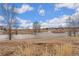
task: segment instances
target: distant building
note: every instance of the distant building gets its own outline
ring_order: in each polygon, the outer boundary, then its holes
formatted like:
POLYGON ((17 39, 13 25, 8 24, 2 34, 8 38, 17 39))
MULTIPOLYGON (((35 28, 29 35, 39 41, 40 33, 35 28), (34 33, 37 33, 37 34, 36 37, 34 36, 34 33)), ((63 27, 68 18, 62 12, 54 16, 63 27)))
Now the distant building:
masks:
POLYGON ((41 27, 39 22, 34 22, 33 25, 33 29, 34 33, 40 32, 40 27, 41 27))

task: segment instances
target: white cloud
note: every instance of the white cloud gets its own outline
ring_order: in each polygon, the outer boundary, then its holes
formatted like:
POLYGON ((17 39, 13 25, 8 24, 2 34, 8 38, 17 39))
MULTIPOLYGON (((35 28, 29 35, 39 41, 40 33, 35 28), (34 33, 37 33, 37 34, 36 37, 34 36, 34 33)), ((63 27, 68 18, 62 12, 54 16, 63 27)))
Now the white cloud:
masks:
POLYGON ((55 4, 55 10, 56 10, 60 9, 64 7, 72 9, 76 9, 74 10, 79 11, 79 4, 77 3, 59 3, 55 4))
POLYGON ((46 22, 42 22, 41 24, 41 28, 48 28, 48 23, 46 22))
POLYGON ((54 27, 52 28, 62 27, 66 27, 66 20, 67 20, 69 16, 65 15, 62 15, 64 16, 53 18, 54 19, 50 19, 44 22, 41 22, 41 28, 51 28, 54 27))
MULTIPOLYGON (((55 10, 58 10, 64 7, 69 8, 75 10, 75 13, 70 16, 72 18, 67 20, 72 20, 71 23, 73 21, 75 24, 75 26, 79 27, 79 3, 58 3, 60 4, 55 4, 55 10)), ((70 26, 74 26, 72 23, 70 26)), ((67 23, 66 26, 68 26, 67 23)), ((63 26, 64 26, 64 25, 63 24, 63 26)))
POLYGON ((30 23, 29 28, 29 29, 33 29, 33 23, 30 23))
POLYGON ((0 26, 3 26, 4 24, 5 23, 1 23, 0 21, 0 26))
POLYGON ((31 22, 32 24, 31 20, 25 20, 18 17, 16 18, 18 23, 19 23, 19 28, 31 28, 31 24, 32 26, 31 22))
POLYGON ((74 26, 79 27, 79 12, 76 13, 71 16, 72 23, 73 21, 72 26, 74 26))
MULTIPOLYGON (((70 19, 67 18, 70 17, 76 21, 74 22, 77 22, 78 23, 79 19, 79 4, 77 3, 58 3, 56 4, 55 5, 55 9, 56 11, 64 7, 68 8, 73 9, 76 11, 73 15, 70 16, 66 15, 62 15, 62 16, 51 19, 46 22, 48 25, 46 26, 51 27, 66 27, 67 25, 66 21, 70 19)), ((78 27, 79 25, 77 23, 78 27)))
POLYGON ((4 20, 4 17, 2 16, 0 16, 0 21, 4 20))
MULTIPOLYGON (((71 16, 65 15, 51 19, 48 20, 44 22, 40 22, 41 28, 48 28, 55 27, 53 28, 62 27, 66 27, 67 25, 66 21, 71 19, 67 19, 70 17, 75 20, 75 22, 79 21, 79 14, 77 13, 72 15, 71 16)), ((25 20, 19 19, 20 24, 20 28, 27 28, 32 29, 33 27, 33 23, 29 20, 25 20)), ((76 25, 79 26, 79 24, 76 25)))
POLYGON ((45 16, 45 10, 43 9, 41 9, 37 12, 39 12, 39 15, 44 16, 45 16))
POLYGON ((31 6, 27 4, 24 4, 20 7, 22 8, 15 8, 14 12, 15 10, 15 12, 20 14, 25 12, 28 11, 32 11, 33 10, 33 6, 32 8, 31 6))
POLYGON ((49 27, 65 27, 66 25, 66 20, 67 20, 69 16, 65 15, 62 16, 57 18, 56 18, 49 20, 48 19, 49 27))
POLYGON ((70 3, 59 3, 55 4, 55 7, 58 8, 56 9, 65 7, 70 8, 74 8, 74 4, 70 3))
POLYGON ((1 21, 4 21, 4 17, 0 15, 0 26, 4 26, 6 24, 1 21))

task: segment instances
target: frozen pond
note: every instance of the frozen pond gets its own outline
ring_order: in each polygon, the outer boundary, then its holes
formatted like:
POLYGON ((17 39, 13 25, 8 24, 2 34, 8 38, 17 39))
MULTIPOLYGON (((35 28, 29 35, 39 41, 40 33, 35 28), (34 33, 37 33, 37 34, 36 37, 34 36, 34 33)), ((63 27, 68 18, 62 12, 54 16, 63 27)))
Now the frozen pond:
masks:
MULTIPOLYGON (((37 35, 29 34, 24 34, 12 35, 12 39, 49 39, 56 38, 63 37, 67 36, 67 33, 55 33, 47 32, 44 32, 40 33, 35 34, 37 35)), ((6 35, 1 35, 0 33, 0 40, 8 40, 8 37, 10 36, 6 35)), ((78 32, 78 34, 79 34, 79 33, 78 32)))
MULTIPOLYGON (((12 35, 12 39, 50 39, 56 37, 60 37, 67 36, 67 33, 55 33, 47 32, 44 32, 40 33, 35 34, 37 35, 29 34, 24 34, 12 35)), ((0 35, 0 40, 8 40, 8 37, 10 36, 6 35, 0 35)))

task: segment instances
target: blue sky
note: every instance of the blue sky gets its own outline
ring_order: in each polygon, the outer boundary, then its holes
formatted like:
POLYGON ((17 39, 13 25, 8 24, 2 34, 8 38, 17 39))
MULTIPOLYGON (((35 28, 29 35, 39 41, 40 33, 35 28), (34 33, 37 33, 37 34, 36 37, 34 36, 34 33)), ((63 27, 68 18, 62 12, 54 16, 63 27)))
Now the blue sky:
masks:
MULTIPOLYGON (((58 4, 54 3, 22 3, 24 4, 20 3, 17 3, 12 5, 15 5, 15 11, 17 15, 16 14, 16 19, 20 21, 18 21, 19 23, 19 27, 24 28, 32 28, 32 26, 33 22, 37 21, 41 23, 41 27, 43 28, 48 27, 56 27, 65 26, 65 20, 70 16, 74 16, 76 14, 77 15, 79 11, 79 4, 75 3, 77 4, 73 4, 69 3, 71 4, 65 3, 56 3, 58 4)), ((0 13, 0 18, 1 18, 5 17, 1 15, 1 11, 0 13)), ((2 23, 3 22, 0 23, 1 25, 2 23)))
MULTIPOLYGON (((68 8, 61 8, 60 10, 55 11, 55 7, 54 4, 50 4, 50 3, 49 4, 40 4, 40 3, 39 4, 37 3, 34 4, 32 3, 32 4, 28 4, 28 5, 30 5, 31 7, 33 7, 33 10, 32 11, 27 11, 21 14, 19 14, 19 17, 23 19, 29 19, 33 21, 45 21, 49 19, 52 19, 52 18, 59 17, 63 15, 72 15, 73 13, 75 13, 75 10, 72 9, 68 9, 68 8), (42 15, 43 14, 43 12, 40 15, 39 12, 40 10, 44 10, 44 15, 42 15)), ((19 5, 19 7, 18 8, 21 8, 22 5, 24 4, 16 4, 18 6, 19 5)), ((27 5, 27 4, 26 5, 27 5)))

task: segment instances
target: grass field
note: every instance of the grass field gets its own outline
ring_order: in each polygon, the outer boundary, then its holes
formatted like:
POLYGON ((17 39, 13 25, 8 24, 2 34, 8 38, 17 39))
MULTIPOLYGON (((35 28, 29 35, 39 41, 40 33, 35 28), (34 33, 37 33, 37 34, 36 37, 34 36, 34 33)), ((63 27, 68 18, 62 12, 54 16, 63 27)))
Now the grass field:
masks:
POLYGON ((12 41, 8 40, 0 41, 0 55, 5 56, 12 56, 10 55, 15 56, 63 56, 61 55, 65 56, 78 55, 79 55, 79 37, 63 37, 59 38, 55 38, 43 40, 38 39, 28 40, 10 40, 12 41))

